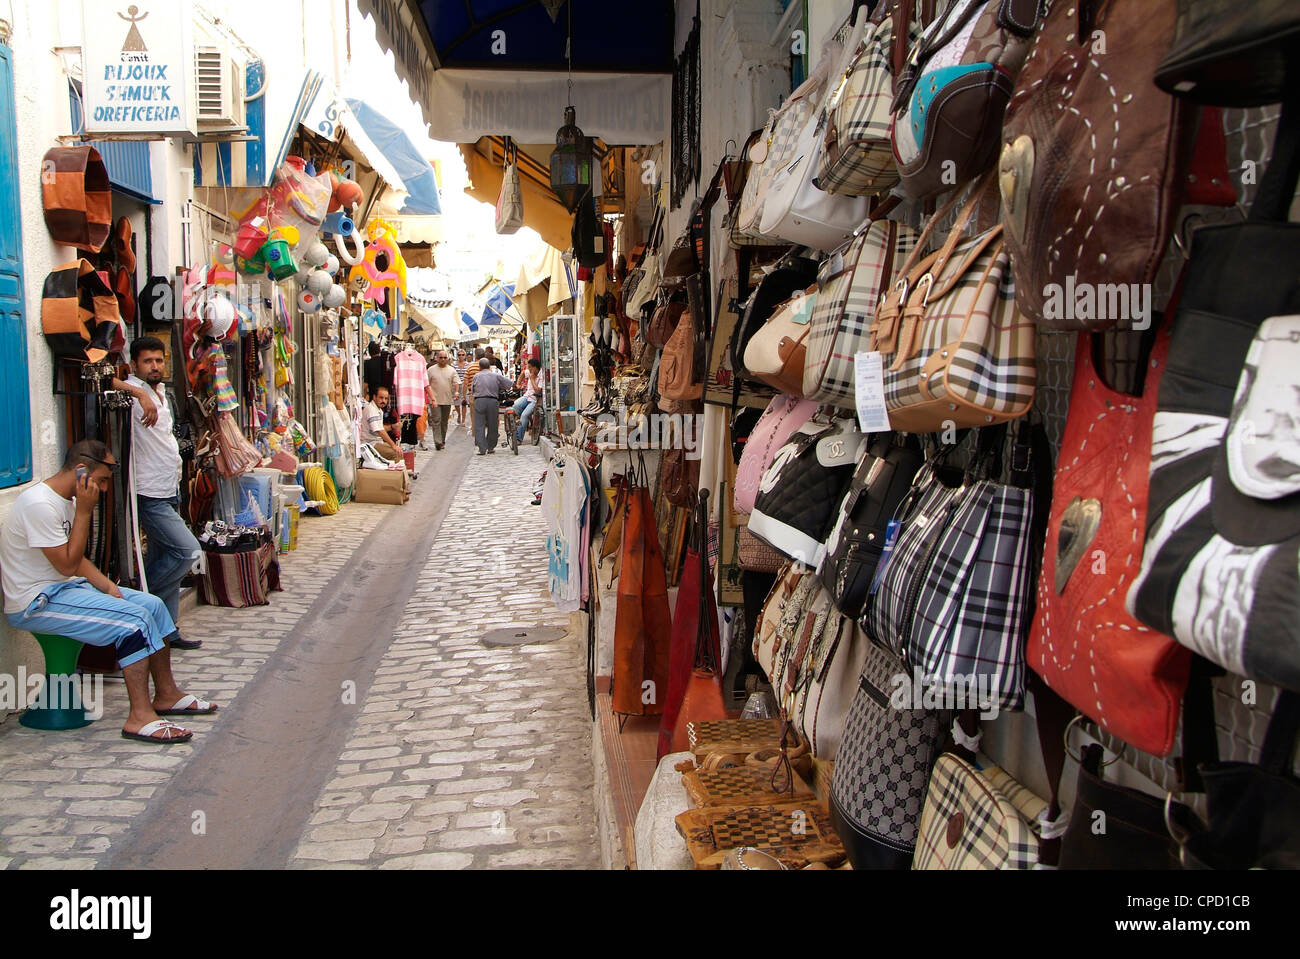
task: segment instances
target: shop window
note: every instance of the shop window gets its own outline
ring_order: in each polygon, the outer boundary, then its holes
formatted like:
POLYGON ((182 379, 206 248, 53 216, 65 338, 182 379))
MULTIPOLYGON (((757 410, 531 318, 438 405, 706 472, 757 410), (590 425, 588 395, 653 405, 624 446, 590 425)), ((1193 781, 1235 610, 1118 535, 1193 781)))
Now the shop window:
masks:
POLYGON ((16 127, 10 47, 0 43, 0 382, 7 385, 0 393, 0 488, 19 485, 32 480, 32 443, 29 399, 25 304, 23 296, 21 220, 17 185, 27 179, 18 172, 16 150, 16 127))

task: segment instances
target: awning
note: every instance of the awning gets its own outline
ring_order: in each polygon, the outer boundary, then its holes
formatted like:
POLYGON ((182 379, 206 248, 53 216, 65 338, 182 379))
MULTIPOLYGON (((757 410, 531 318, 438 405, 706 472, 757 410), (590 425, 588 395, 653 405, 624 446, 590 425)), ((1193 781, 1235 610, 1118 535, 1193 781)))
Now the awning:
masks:
POLYGON ((460 315, 460 322, 467 332, 476 333, 479 328, 478 321, 473 318, 469 313, 462 311, 460 315))
POLYGON ((515 299, 517 303, 536 287, 545 284, 548 289, 546 306, 554 306, 576 296, 577 284, 575 272, 570 262, 566 261, 560 250, 551 245, 542 245, 522 263, 519 276, 515 284, 515 299))
POLYGON ((348 98, 345 102, 364 133, 391 164, 408 196, 406 201, 399 212, 405 215, 439 216, 442 212, 433 167, 404 131, 372 106, 361 100, 348 98))
POLYGON ((486 301, 480 322, 481 327, 506 325, 516 331, 526 328, 527 324, 516 308, 512 298, 515 286, 496 283, 491 294, 486 301))
MULTIPOLYGON (((521 185, 524 225, 534 230, 551 246, 567 250, 572 244, 572 216, 550 190, 549 180, 544 184, 530 175, 527 166, 521 165, 521 185)), ((499 155, 494 161, 479 150, 491 150, 488 140, 481 145, 461 144, 460 149, 468 172, 469 182, 465 192, 474 199, 495 205, 498 199, 504 174, 504 167, 499 155)))

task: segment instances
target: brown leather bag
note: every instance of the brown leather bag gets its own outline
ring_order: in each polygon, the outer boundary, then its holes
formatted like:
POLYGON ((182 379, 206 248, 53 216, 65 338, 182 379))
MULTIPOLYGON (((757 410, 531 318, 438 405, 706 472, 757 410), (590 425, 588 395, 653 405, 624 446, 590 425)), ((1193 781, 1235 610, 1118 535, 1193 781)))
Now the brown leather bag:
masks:
MULTIPOLYGON (((1180 191, 1195 132, 1195 115, 1185 102, 1162 91, 1152 83, 1153 71, 1167 50, 1174 27, 1177 0, 1055 0, 1041 26, 1005 114, 999 176, 1006 244, 1011 255, 1018 308, 1044 328, 1060 330, 1102 328, 1124 319, 1138 319, 1132 297, 1155 278, 1181 200, 1180 191)), ((1149 286, 1145 291, 1146 309, 1151 310, 1149 286)))
POLYGON ((695 504, 698 491, 700 464, 698 453, 692 458, 685 449, 679 447, 663 451, 659 476, 659 491, 672 505, 687 508, 695 504))
POLYGON ((695 326, 693 315, 688 309, 684 309, 672 335, 664 346, 659 368, 659 392, 665 399, 682 402, 698 399, 703 395, 703 370, 696 365, 695 326))
POLYGON ((671 302, 658 305, 645 329, 645 340, 651 346, 660 349, 664 348, 675 331, 681 317, 688 307, 685 302, 671 302))

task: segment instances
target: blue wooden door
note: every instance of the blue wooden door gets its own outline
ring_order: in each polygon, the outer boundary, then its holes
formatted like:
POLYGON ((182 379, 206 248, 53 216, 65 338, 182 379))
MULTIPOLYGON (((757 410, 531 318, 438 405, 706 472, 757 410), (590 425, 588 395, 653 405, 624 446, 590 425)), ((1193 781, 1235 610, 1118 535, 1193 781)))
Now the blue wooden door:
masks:
POLYGON ((23 172, 18 169, 16 150, 16 127, 11 52, 8 45, 0 44, 0 488, 22 484, 32 479, 32 447, 25 311, 22 270, 22 246, 19 183, 38 175, 38 171, 23 172))

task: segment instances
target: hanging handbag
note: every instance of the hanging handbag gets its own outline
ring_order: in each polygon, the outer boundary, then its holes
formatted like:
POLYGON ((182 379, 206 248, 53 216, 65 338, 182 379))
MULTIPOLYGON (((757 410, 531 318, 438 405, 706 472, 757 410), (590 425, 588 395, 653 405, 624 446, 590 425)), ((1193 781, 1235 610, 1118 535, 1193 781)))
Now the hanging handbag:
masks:
POLYGON ((687 303, 682 300, 663 302, 656 307, 650 320, 645 326, 645 340, 652 346, 658 349, 663 349, 671 338, 682 315, 687 310, 687 303))
POLYGON ((1300 172, 1300 97, 1283 106, 1273 152, 1247 221, 1197 229, 1174 324, 1167 368, 1160 384, 1154 420, 1145 543, 1141 568, 1127 595, 1127 610, 1139 620, 1237 674, 1300 691, 1300 587, 1296 560, 1300 550, 1300 480, 1293 435, 1295 374, 1300 329, 1300 224, 1286 222, 1300 172))
POLYGON ((1147 303, 1181 200, 1181 188, 1196 126, 1188 104, 1159 90, 1150 79, 1174 29, 1176 0, 1052 0, 1004 117, 999 173, 1006 241, 1012 260, 1018 304, 1024 314, 1047 329, 1106 328, 1121 319, 1150 321, 1135 300, 1147 303))
POLYGON ((820 561, 840 503, 852 478, 859 448, 866 438, 849 421, 819 422, 815 419, 804 424, 779 451, 760 483, 748 524, 749 531, 794 560, 815 568, 820 561))
POLYGON ((778 451, 788 440, 816 411, 816 404, 787 395, 779 395, 773 398, 745 441, 737 469, 734 502, 735 512, 745 515, 752 513, 755 497, 763 476, 778 451))
POLYGON ((819 292, 808 335, 802 395, 819 402, 850 409, 855 407, 855 354, 869 349, 870 327, 882 297, 914 250, 918 234, 907 226, 879 217, 851 240, 845 249, 834 254, 823 263, 819 275, 819 292))
POLYGON ((44 220, 52 240, 56 243, 98 253, 109 239, 112 226, 112 184, 101 155, 95 147, 88 145, 52 148, 45 153, 41 167, 41 185, 44 220))
POLYGON ((703 366, 696 363, 696 325, 695 314, 689 309, 683 309, 680 314, 675 329, 664 346, 659 371, 659 391, 663 398, 679 402, 686 402, 700 399, 703 395, 703 366))
POLYGON ((880 434, 864 445, 847 493, 841 502, 838 517, 827 545, 826 554, 818 571, 821 580, 840 612, 855 619, 861 615, 887 539, 889 527, 924 461, 916 442, 903 435, 880 434))
POLYGON ((1015 77, 1025 60, 1037 22, 1039 0, 954 0, 942 17, 933 22, 912 48, 905 70, 898 76, 893 103, 892 146, 904 190, 913 198, 930 198, 976 178, 992 166, 999 152, 1001 119, 1012 93, 1015 77))
POLYGON ((766 275, 749 298, 734 332, 731 345, 731 357, 734 376, 733 390, 735 395, 739 395, 741 380, 751 378, 743 361, 749 342, 770 318, 778 305, 815 282, 818 264, 808 257, 791 256, 782 260, 771 272, 766 275))
POLYGON ((892 105, 895 80, 904 70, 908 51, 918 37, 920 21, 914 14, 914 0, 883 0, 875 8, 863 36, 827 102, 824 140, 813 183, 827 193, 853 196, 876 195, 890 190, 900 180, 891 146, 892 105))
POLYGON ((88 260, 80 259, 60 266, 46 276, 42 289, 41 316, 42 332, 54 356, 86 362, 99 362, 109 355, 125 349, 126 339, 117 299, 104 278, 88 260))
POLYGON ((507 235, 517 232, 524 224, 522 190, 518 171, 517 148, 507 138, 507 162, 504 170, 500 192, 495 206, 495 230, 497 234, 507 235))
POLYGON ((902 688, 911 686, 904 663, 876 645, 867 642, 865 660, 856 693, 849 708, 834 765, 829 801, 831 822, 847 850, 854 870, 885 869, 903 870, 911 867, 916 844, 920 817, 932 768, 938 756, 951 714, 945 711, 920 709, 919 704, 896 701, 902 688))
POLYGON ((740 227, 742 206, 750 182, 754 164, 750 157, 755 145, 766 132, 764 128, 759 128, 748 137, 740 152, 741 159, 734 163, 728 185, 729 206, 726 223, 729 244, 734 248, 739 249, 744 247, 765 245, 771 242, 764 238, 746 233, 740 227))
POLYGON ((1167 328, 1161 330, 1145 363, 1145 384, 1140 398, 1116 392, 1102 380, 1093 352, 1101 340, 1080 333, 1065 429, 1058 457, 1043 565, 1037 589, 1037 614, 1027 647, 1028 664, 1064 699, 1115 736, 1148 753, 1165 757, 1174 746, 1191 657, 1187 649, 1133 619, 1117 602, 1141 562, 1147 515, 1147 477, 1151 456, 1151 433, 1157 393, 1166 363, 1169 339, 1167 328))
POLYGON ((1003 430, 987 431, 980 436, 980 448, 959 487, 947 486, 933 462, 921 474, 911 496, 898 509, 899 530, 888 560, 878 572, 879 587, 868 599, 862 621, 875 641, 892 646, 929 684, 976 701, 981 711, 1023 708, 1025 693, 1025 644, 1034 585, 1032 551, 1040 540, 1035 536, 1033 455, 1029 428, 1024 423, 1016 436, 1007 483, 997 481, 996 452, 1003 430))
POLYGON ((771 677, 775 672, 776 659, 780 650, 780 631, 783 618, 788 618, 787 610, 793 610, 790 615, 799 616, 812 591, 811 571, 801 564, 787 561, 779 568, 780 575, 764 601, 754 627, 751 646, 754 657, 766 676, 771 677))
POLYGON ((738 543, 737 548, 740 567, 744 570, 763 573, 776 573, 789 564, 789 560, 783 553, 761 540, 750 531, 747 525, 738 531, 738 543))
MULTIPOLYGON (((870 349, 882 353, 885 401, 891 428, 908 432, 935 432, 958 428, 990 425, 1023 416, 1032 406, 1036 382, 1035 325, 1019 311, 1001 225, 966 240, 962 234, 987 187, 976 189, 959 214, 941 249, 921 257, 932 231, 944 217, 938 214, 930 221, 894 285, 877 310, 870 329, 870 349)), ((956 195, 943 212, 955 203, 956 195)))
POLYGON ((687 451, 678 446, 662 452, 658 486, 659 492, 673 506, 688 508, 694 504, 698 489, 700 468, 700 457, 689 457, 687 451))
MULTIPOLYGON (((833 250, 861 224, 868 212, 868 200, 864 197, 828 194, 813 183, 827 119, 822 107, 830 78, 839 76, 844 68, 841 49, 832 43, 814 72, 817 88, 805 97, 812 110, 802 111, 796 106, 790 113, 801 117, 790 151, 781 151, 779 139, 775 141, 767 165, 777 161, 763 205, 760 228, 764 235, 825 251, 833 250)), ((851 42, 855 47, 862 27, 854 27, 851 42)))
POLYGON ((732 235, 739 238, 732 241, 735 245, 757 245, 773 242, 762 235, 759 226, 762 214, 762 207, 771 179, 765 168, 773 138, 778 111, 772 110, 758 137, 752 137, 745 155, 749 165, 745 183, 733 217, 732 235))
POLYGON ((955 753, 944 753, 936 762, 928 786, 912 868, 916 870, 1029 870, 1039 865, 1039 827, 1036 820, 1048 804, 994 765, 978 768, 955 753))
POLYGON ((746 368, 751 375, 782 393, 796 397, 802 397, 807 338, 809 334, 809 323, 817 298, 815 287, 778 304, 769 320, 755 334, 746 346, 744 360, 746 368))

